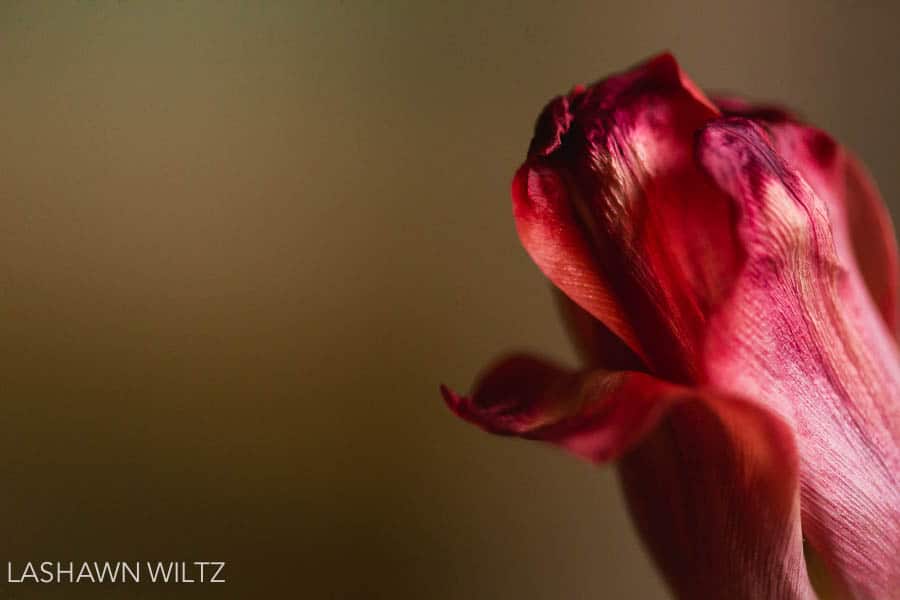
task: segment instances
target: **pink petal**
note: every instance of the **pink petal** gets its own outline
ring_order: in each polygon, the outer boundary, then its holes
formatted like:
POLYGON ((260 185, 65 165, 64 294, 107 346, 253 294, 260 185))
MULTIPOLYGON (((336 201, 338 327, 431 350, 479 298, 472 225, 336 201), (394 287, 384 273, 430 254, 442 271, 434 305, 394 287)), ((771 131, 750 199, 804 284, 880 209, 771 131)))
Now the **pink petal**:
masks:
POLYGON ((746 119, 726 118, 708 125, 698 138, 697 157, 717 183, 734 199, 738 213, 737 230, 747 258, 727 301, 710 321, 704 364, 709 383, 721 391, 759 399, 765 407, 782 417, 795 432, 800 464, 801 500, 804 535, 851 592, 862 598, 888 598, 900 588, 900 483, 900 364, 894 343, 872 303, 860 300, 852 275, 832 237, 827 207, 797 171, 778 156, 761 128, 746 119))

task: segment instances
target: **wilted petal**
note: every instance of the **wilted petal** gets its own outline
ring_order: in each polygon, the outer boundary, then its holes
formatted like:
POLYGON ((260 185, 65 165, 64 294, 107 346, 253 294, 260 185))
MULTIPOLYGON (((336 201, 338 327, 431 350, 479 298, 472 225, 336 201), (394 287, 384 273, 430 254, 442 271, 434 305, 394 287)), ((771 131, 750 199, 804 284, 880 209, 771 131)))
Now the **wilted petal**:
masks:
POLYGON ((776 154, 762 128, 745 119, 729 118, 709 124, 698 138, 698 158, 715 180, 734 199, 738 213, 737 231, 748 258, 727 302, 711 321, 704 361, 708 380, 717 389, 759 399, 793 427, 799 455, 804 535, 854 594, 861 598, 890 598, 900 587, 900 484, 900 377, 897 352, 873 304, 854 303, 853 281, 840 257, 831 234, 827 208, 801 176, 776 154))
POLYGON ((561 290, 623 340, 653 373, 681 383, 697 379, 697 360, 709 311, 719 302, 739 268, 741 258, 733 240, 731 203, 696 165, 693 155, 694 132, 719 113, 686 78, 670 55, 664 55, 621 76, 614 77, 565 100, 554 100, 541 117, 530 157, 517 173, 513 183, 514 214, 522 242, 540 268, 561 290), (544 124, 550 119, 559 124, 554 128, 544 124))
POLYGON ((570 371, 538 358, 516 354, 501 361, 480 378, 471 396, 460 396, 443 386, 442 392, 449 407, 460 417, 490 432, 550 442, 595 463, 604 462, 616 458, 642 438, 658 421, 673 398, 671 392, 675 387, 641 373, 598 370, 582 372, 570 371))

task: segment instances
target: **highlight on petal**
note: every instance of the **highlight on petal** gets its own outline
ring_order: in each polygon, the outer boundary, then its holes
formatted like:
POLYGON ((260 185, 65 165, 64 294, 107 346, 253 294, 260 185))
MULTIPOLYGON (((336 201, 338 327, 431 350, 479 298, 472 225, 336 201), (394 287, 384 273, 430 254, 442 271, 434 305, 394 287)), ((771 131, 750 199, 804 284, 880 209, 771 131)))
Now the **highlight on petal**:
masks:
POLYGON ((664 422, 642 444, 619 461, 619 474, 632 516, 642 537, 677 597, 688 599, 756 600, 761 599, 815 599, 804 561, 800 517, 797 454, 791 429, 779 417, 752 402, 696 389, 690 400, 674 405, 664 422))
POLYGON ((506 358, 490 369, 480 380, 471 396, 459 396, 444 385, 441 389, 446 403, 458 416, 490 432, 550 442, 592 462, 601 463, 616 458, 642 438, 658 421, 674 398, 671 393, 676 387, 640 373, 597 370, 582 372, 569 371, 541 359, 524 355, 515 355, 506 358))
POLYGON ((725 118, 709 124, 698 137, 697 156, 716 183, 733 198, 738 213, 737 231, 748 258, 726 304, 711 318, 704 362, 708 383, 720 391, 760 399, 765 408, 782 417, 795 432, 799 458, 803 533, 831 570, 857 598, 887 598, 900 588, 900 561, 895 560, 900 541, 900 358, 873 304, 854 302, 850 277, 832 237, 827 208, 802 176, 776 153, 763 129, 744 118, 725 118))
POLYGON ((546 165, 526 163, 516 174, 512 187, 512 192, 517 229, 523 245, 544 274, 576 302, 605 324, 638 355, 645 356, 642 346, 611 289, 611 284, 603 274, 600 258, 582 232, 566 182, 560 172, 546 165))
MULTIPOLYGON (((861 287, 855 294, 867 289, 870 298, 876 305, 891 332, 897 332, 898 261, 897 248, 890 216, 874 184, 858 161, 823 132, 814 128, 792 123, 784 123, 770 127, 777 152, 798 171, 827 206, 834 236, 837 253, 853 279, 852 285, 861 287)), ((866 301, 861 297, 855 301, 866 301)))

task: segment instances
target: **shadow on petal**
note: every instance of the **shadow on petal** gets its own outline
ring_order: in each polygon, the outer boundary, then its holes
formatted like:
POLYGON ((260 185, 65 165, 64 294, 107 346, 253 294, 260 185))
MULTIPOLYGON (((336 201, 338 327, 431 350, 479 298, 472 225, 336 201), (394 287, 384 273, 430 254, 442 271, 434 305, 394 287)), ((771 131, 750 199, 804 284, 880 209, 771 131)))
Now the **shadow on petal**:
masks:
POLYGON ((806 571, 801 534, 797 456, 791 429, 773 413, 740 399, 697 391, 693 401, 682 402, 673 407, 662 426, 619 462, 620 479, 638 530, 678 598, 737 600, 816 598, 806 571))

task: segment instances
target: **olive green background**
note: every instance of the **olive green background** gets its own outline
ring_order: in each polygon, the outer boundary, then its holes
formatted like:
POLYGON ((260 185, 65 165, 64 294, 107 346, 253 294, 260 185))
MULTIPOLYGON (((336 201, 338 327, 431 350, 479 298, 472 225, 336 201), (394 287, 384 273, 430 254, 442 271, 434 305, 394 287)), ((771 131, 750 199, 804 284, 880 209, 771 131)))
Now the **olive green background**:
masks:
POLYGON ((508 183, 526 148, 535 116, 548 98, 670 47, 699 85, 788 102, 858 151, 873 171, 890 203, 900 197, 900 57, 896 40, 897 8, 850 8, 850 3, 769 1, 740 3, 390 2, 55 2, 0 3, 0 391, 0 582, 8 560, 228 560, 228 585, 179 587, 0 586, 2 597, 168 598, 245 597, 464 599, 663 598, 666 594, 630 528, 612 469, 594 469, 549 448, 488 436, 452 418, 438 398, 439 382, 466 389, 481 366, 502 351, 522 348, 573 361, 545 283, 518 244, 510 213, 508 183))

